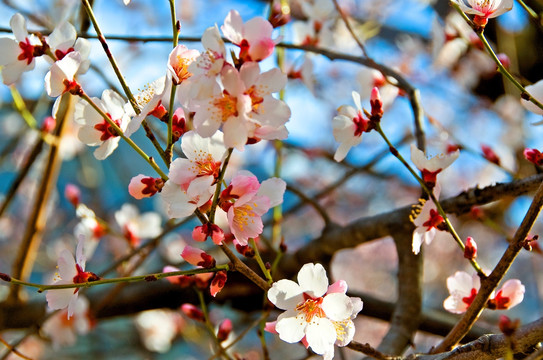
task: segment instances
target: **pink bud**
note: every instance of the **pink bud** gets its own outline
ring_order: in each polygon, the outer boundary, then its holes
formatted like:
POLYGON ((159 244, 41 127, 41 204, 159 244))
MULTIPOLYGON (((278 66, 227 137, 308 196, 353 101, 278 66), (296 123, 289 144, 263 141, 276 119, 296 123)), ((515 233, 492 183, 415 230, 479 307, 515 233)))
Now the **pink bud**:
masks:
POLYGON ((217 334, 217 339, 221 342, 226 340, 230 334, 232 330, 232 321, 229 319, 224 319, 219 326, 217 334))
POLYGON ((45 118, 41 128, 43 132, 50 133, 55 129, 56 123, 56 119, 50 116, 45 118))
POLYGON ((507 336, 512 336, 520 324, 520 320, 518 319, 513 320, 513 321, 508 317, 504 315, 500 315, 499 320, 499 328, 502 333, 507 336))
POLYGON ((75 207, 79 204, 80 200, 81 193, 80 190, 76 185, 72 184, 67 184, 65 188, 64 195, 69 202, 75 207))
POLYGON ((526 160, 527 160, 538 166, 542 166, 543 164, 543 155, 539 150, 535 149, 526 148, 523 153, 526 160))
MULTIPOLYGON (((180 286, 184 288, 194 285, 194 277, 192 276, 181 275, 179 276, 170 276, 165 278, 171 283, 180 286)), ((180 271, 181 270, 177 268, 172 266, 165 266, 163 269, 163 273, 180 271)))
POLYGON ((217 293, 221 291, 225 284, 227 280, 227 272, 223 270, 222 270, 218 272, 217 272, 211 283, 210 288, 210 292, 213 297, 215 297, 217 293))
POLYGON ((481 149, 483 154, 483 157, 489 161, 499 166, 500 164, 500 159, 496 153, 494 152, 492 148, 486 145, 481 145, 481 149))
POLYGON ((164 184, 164 181, 160 178, 155 178, 151 177, 141 174, 139 174, 131 179, 128 188, 130 195, 139 200, 146 197, 150 197, 161 191, 164 184))
POLYGON ((474 241, 472 237, 467 237, 464 252, 464 258, 471 260, 475 259, 477 256, 477 245, 475 241, 474 241))
POLYGON ((383 103, 380 95, 378 87, 374 87, 371 92, 370 100, 371 110, 371 120, 374 121, 379 121, 383 114, 383 103))
POLYGON ((206 268, 214 267, 216 263, 215 259, 211 256, 202 250, 197 248, 186 245, 181 255, 184 260, 195 266, 206 268))
POLYGON ((205 317, 203 313, 199 308, 192 304, 186 303, 181 306, 181 310, 185 315, 191 319, 202 322, 205 322, 205 317))
POLYGON ((205 225, 195 227, 192 232, 192 237, 195 241, 200 242, 204 242, 207 238, 207 224, 203 224, 205 225), (203 227, 205 226, 206 228, 203 227))

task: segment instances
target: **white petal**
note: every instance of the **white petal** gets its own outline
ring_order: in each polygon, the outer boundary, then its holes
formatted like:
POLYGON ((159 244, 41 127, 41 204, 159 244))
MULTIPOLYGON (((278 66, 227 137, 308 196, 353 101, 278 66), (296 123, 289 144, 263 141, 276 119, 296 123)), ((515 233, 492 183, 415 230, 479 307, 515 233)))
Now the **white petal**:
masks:
POLYGON ((302 321, 296 317, 290 316, 281 317, 287 313, 279 315, 276 325, 275 329, 279 334, 280 339, 286 342, 291 343, 295 343, 300 341, 306 335, 305 330, 308 322, 302 321))
POLYGON ((262 183, 257 193, 258 196, 264 196, 268 198, 270 202, 269 204, 270 208, 277 206, 283 202, 283 197, 286 187, 286 182, 279 178, 271 178, 262 182, 262 183))
POLYGON ((302 290, 315 297, 319 297, 325 294, 327 290, 329 282, 324 267, 320 264, 316 264, 308 263, 303 266, 300 270, 297 277, 298 281, 302 290))
MULTIPOLYGON (((526 91, 532 95, 536 99, 541 103, 543 103, 543 80, 541 80, 536 83, 525 87, 526 91)), ((541 109, 536 105, 529 101, 521 99, 521 103, 526 109, 539 115, 543 115, 543 109, 541 109)))
POLYGON ((303 292, 299 285, 293 281, 284 279, 278 281, 273 283, 272 287, 268 291, 268 299, 278 308, 283 310, 294 309, 297 305, 303 301, 303 292))
POLYGON ((333 344, 335 343, 337 335, 336 332, 335 327, 329 319, 325 318, 314 317, 311 323, 307 327, 305 332, 306 334, 306 339, 309 345, 314 352, 321 355, 327 352, 333 351, 333 344))
POLYGON ((333 293, 331 294, 327 294, 323 299, 322 308, 328 318, 333 321, 342 321, 350 318, 353 311, 353 304, 350 298, 346 295, 342 293, 333 293))

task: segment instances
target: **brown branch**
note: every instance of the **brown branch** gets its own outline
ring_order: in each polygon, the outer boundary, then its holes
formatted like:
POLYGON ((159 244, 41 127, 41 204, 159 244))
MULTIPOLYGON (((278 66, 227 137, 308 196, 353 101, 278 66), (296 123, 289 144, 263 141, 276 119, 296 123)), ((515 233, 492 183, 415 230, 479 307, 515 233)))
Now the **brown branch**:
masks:
POLYGON ((378 360, 402 360, 401 356, 390 356, 382 353, 374 348, 368 344, 364 344, 354 341, 353 341, 347 345, 348 348, 362 353, 371 357, 378 360))
POLYGON ((522 222, 505 252, 500 260, 492 272, 486 279, 482 279, 480 288, 474 300, 461 319, 442 342, 433 350, 433 353, 447 351, 454 347, 463 337, 479 317, 485 307, 490 296, 504 276, 519 253, 524 247, 524 242, 529 232, 536 220, 543 206, 543 181, 540 185, 528 210, 522 222))
MULTIPOLYGON (((405 360, 494 360, 503 357, 510 348, 511 341, 504 334, 497 334, 495 335, 486 335, 470 343, 458 347, 451 351, 439 354, 423 355, 410 355, 405 360)), ((532 352, 537 344, 543 340, 543 317, 516 330, 511 339, 515 346, 515 354, 528 354, 532 352)))
MULTIPOLYGON (((50 147, 46 165, 43 175, 27 225, 23 238, 19 246, 17 255, 12 266, 12 275, 17 278, 24 280, 29 277, 33 266, 45 227, 47 212, 47 205, 51 191, 56 184, 56 182, 61 163, 58 152, 60 143, 53 143, 50 147)), ((69 109, 72 104, 72 96, 66 93, 62 98, 59 109, 55 117, 57 121, 57 125, 54 135, 59 139, 61 139, 68 122, 69 109)), ((14 285, 11 289, 8 299, 11 303, 19 300, 19 294, 20 286, 14 285)))

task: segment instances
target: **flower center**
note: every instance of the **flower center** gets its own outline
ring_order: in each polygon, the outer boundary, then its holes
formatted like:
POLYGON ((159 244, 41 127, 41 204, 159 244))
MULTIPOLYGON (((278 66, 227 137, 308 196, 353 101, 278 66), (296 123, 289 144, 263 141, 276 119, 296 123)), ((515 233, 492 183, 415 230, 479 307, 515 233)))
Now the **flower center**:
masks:
POLYGON ((471 293, 469 297, 463 297, 462 300, 468 307, 470 306, 474 299, 477 294, 477 290, 474 288, 472 288, 471 291, 471 293))
POLYGON ((258 95, 254 86, 252 86, 244 93, 247 95, 251 98, 252 106, 252 111, 254 112, 258 112, 258 107, 262 104, 264 100, 263 97, 259 96, 258 95))
POLYGON ((74 51, 74 48, 72 47, 71 47, 65 51, 65 52, 61 50, 57 49, 55 52, 55 56, 56 56, 58 60, 62 60, 67 54, 74 51))
POLYGON ((174 72, 175 70, 177 77, 178 75, 178 80, 177 82, 178 84, 187 79, 191 77, 193 74, 188 71, 188 67, 192 61, 194 59, 189 59, 178 55, 177 58, 177 63, 174 67, 174 72))
POLYGON ((315 316, 320 317, 325 317, 324 311, 322 310, 321 305, 323 301, 323 297, 318 298, 314 299, 308 298, 305 302, 301 303, 296 306, 296 310, 303 314, 305 317, 305 321, 309 323, 315 316))
POLYGON ((359 111, 357 115, 357 117, 353 118, 353 122, 355 125, 355 131, 354 135, 358 137, 362 135, 362 133, 367 131, 368 129, 368 125, 369 121, 365 119, 360 111, 359 111))
POLYGON ((26 60, 27 65, 30 65, 34 57, 34 46, 30 44, 29 38, 25 38, 25 39, 24 43, 23 41, 19 42, 19 46, 21 50, 21 52, 18 57, 18 60, 26 60))
POLYGON ((249 225, 249 219, 253 224, 255 220, 251 219, 256 216, 254 209, 258 206, 254 202, 252 207, 250 204, 245 204, 238 207, 234 207, 234 216, 233 221, 241 231, 244 231, 245 226, 249 225))
POLYGON ((223 92, 224 96, 215 100, 212 104, 219 109, 221 113, 221 118, 222 122, 226 122, 230 117, 238 117, 237 104, 237 98, 230 96, 228 92, 225 89, 223 92))
POLYGON ((423 226, 427 227, 428 229, 429 230, 433 228, 437 228, 444 220, 442 216, 434 209, 430 209, 430 219, 423 223, 423 226))
MULTIPOLYGON (((104 119, 102 123, 98 124, 97 124, 93 127, 98 131, 102 133, 101 137, 100 138, 101 141, 105 141, 113 137, 119 136, 114 128, 104 119)), ((120 126, 120 121, 118 120, 113 120, 114 123, 118 126, 120 126)), ((111 115, 107 112, 107 116, 111 119, 111 115)))

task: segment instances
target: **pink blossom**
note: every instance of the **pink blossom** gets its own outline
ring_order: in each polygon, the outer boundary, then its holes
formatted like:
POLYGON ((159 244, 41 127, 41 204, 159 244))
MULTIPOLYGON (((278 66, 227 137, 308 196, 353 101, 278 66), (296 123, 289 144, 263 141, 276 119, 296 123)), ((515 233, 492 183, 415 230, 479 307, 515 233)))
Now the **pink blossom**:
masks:
POLYGON ((73 184, 66 184, 64 194, 66 199, 75 207, 77 207, 79 203, 81 195, 81 193, 80 188, 73 184))
POLYGON ((276 178, 272 178, 265 181, 260 184, 255 176, 249 172, 242 172, 232 179, 230 186, 221 193, 221 206, 227 213, 229 226, 232 233, 241 245, 247 245, 249 238, 254 238, 262 233, 263 229, 262 217, 269 209, 278 205, 283 202, 283 195, 286 188, 286 184, 282 179, 276 178))
POLYGON ((459 6, 462 11, 469 14, 475 14, 474 23, 483 27, 485 26, 489 18, 493 18, 511 10, 513 6, 513 0, 450 0, 459 6))
POLYGON ((35 65, 35 59, 37 47, 41 46, 41 41, 33 35, 29 36, 26 27, 26 20, 21 14, 17 13, 10 18, 10 25, 12 29, 15 39, 7 38, 0 38, 0 47, 2 50, 0 53, 0 65, 2 69, 3 84, 10 85, 19 80, 23 72, 29 71, 33 69, 35 65))
POLYGON ((415 165, 422 173, 422 178, 429 186, 433 187, 436 183, 436 178, 438 174, 453 163, 458 157, 460 153, 458 150, 448 154, 444 155, 439 155, 428 159, 423 152, 416 147, 413 143, 411 146, 411 160, 415 165))
POLYGON ((224 231, 217 225, 208 223, 203 225, 195 227, 192 233, 192 236, 195 241, 201 242, 206 241, 207 237, 211 237, 213 242, 217 245, 221 245, 225 238, 224 231))
MULTIPOLYGON (((77 245, 76 254, 77 262, 68 250, 63 250, 60 254, 58 261, 58 273, 54 281, 54 285, 73 284, 77 284, 99 280, 98 276, 91 272, 85 272, 85 267, 86 259, 83 252, 83 242, 81 239, 77 245)), ((58 289, 48 290, 46 296, 47 302, 49 307, 54 310, 68 308, 68 319, 72 316, 76 308, 78 293, 79 288, 68 288, 66 289, 58 289)))
POLYGON ((168 65, 168 75, 171 77, 174 84, 178 85, 192 76, 188 68, 191 63, 199 56, 199 51, 190 49, 183 45, 177 45, 170 53, 169 58, 168 65))
POLYGON ((272 35, 273 27, 269 21, 261 17, 256 17, 243 24, 241 17, 237 11, 231 10, 227 16, 221 29, 225 37, 230 40, 234 44, 240 47, 240 53, 238 57, 244 62, 251 61, 259 62, 272 54, 278 39, 272 40, 272 35))
POLYGON ((167 104, 170 96, 171 82, 171 78, 169 77, 163 76, 144 86, 145 87, 135 95, 135 100, 140 111, 137 115, 130 104, 125 104, 125 110, 129 116, 133 117, 127 126, 125 133, 128 137, 129 136, 136 132, 139 128, 142 122, 147 116, 152 115, 161 120, 169 113, 163 104, 167 104))
POLYGON ((216 263, 215 259, 204 251, 200 249, 192 247, 188 245, 186 245, 181 254, 184 260, 191 264, 195 266, 206 268, 214 267, 216 263))
POLYGON ((224 133, 224 143, 226 147, 234 147, 241 151, 243 150, 249 136, 249 131, 252 126, 250 122, 249 114, 252 110, 252 101, 250 96, 246 92, 246 87, 242 80, 238 71, 231 65, 225 65, 220 73, 223 90, 215 80, 205 80, 214 82, 209 86, 202 86, 202 90, 198 98, 190 102, 189 106, 189 110, 195 112, 193 122, 195 130, 201 137, 211 137, 221 126, 224 133))
POLYGON ((189 65, 188 71, 196 76, 199 75, 204 75, 212 78, 219 74, 223 67, 225 60, 226 51, 224 42, 221 37, 217 25, 206 29, 202 36, 202 44, 205 50, 189 65))
POLYGON ((143 198, 150 197, 161 191, 164 184, 164 181, 160 178, 155 178, 151 177, 141 174, 139 174, 131 179, 128 188, 129 194, 135 198, 139 200, 143 198))
POLYGON ((74 78, 75 75, 78 71, 81 64, 81 55, 77 52, 70 52, 61 60, 57 61, 52 65, 50 70, 45 77, 45 90, 50 97, 57 97, 67 92, 77 94, 82 91, 80 86, 74 78))

